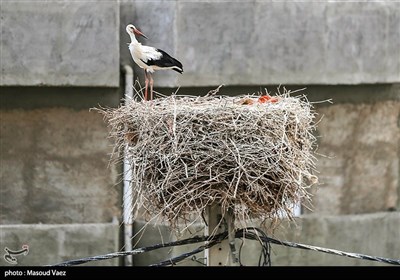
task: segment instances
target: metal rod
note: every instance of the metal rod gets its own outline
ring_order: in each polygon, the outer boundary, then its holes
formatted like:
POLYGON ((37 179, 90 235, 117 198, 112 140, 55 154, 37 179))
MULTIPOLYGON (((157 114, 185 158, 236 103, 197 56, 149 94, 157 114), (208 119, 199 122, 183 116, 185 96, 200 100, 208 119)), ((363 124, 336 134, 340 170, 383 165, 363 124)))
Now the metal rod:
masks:
MULTIPOLYGON (((130 186, 130 182, 132 177, 130 165, 126 159, 126 155, 124 153, 123 168, 123 213, 124 235, 124 245, 125 251, 132 251, 133 222, 132 215, 133 208, 132 210, 133 201, 132 190, 130 186)), ((132 67, 128 65, 124 65, 123 69, 125 74, 125 102, 133 97, 133 72, 132 67)), ((132 255, 127 255, 124 260, 126 266, 133 266, 133 259, 132 255)))

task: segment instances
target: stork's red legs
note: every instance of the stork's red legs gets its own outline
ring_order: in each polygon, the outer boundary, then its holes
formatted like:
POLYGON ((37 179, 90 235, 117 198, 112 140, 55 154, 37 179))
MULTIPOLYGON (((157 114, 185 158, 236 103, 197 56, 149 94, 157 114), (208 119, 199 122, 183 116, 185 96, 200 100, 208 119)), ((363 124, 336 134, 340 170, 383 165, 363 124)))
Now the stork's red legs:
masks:
POLYGON ((152 100, 153 100, 153 79, 151 73, 150 73, 145 70, 145 92, 144 99, 145 101, 152 100), (150 99, 148 99, 148 86, 150 83, 150 99))
POLYGON ((151 74, 149 72, 150 82, 149 80, 150 84, 150 100, 153 100, 153 79, 151 74))
POLYGON ((147 101, 148 99, 148 86, 149 82, 148 75, 146 70, 144 70, 145 74, 145 89, 144 100, 147 101))

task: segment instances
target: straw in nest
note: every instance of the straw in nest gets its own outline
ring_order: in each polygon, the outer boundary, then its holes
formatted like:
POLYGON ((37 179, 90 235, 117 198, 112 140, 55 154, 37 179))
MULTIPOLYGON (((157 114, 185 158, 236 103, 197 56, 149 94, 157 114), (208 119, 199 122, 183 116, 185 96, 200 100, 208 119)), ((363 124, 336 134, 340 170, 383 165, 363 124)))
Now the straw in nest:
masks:
POLYGON ((313 134, 315 114, 311 105, 304 96, 292 97, 286 89, 275 97, 255 95, 243 95, 234 97, 209 95, 204 97, 174 95, 153 100, 149 102, 143 101, 127 100, 126 104, 116 109, 101 109, 111 129, 111 135, 115 140, 115 148, 124 153, 132 169, 132 178, 131 185, 135 199, 135 209, 140 209, 151 217, 163 218, 171 224, 176 226, 178 222, 190 220, 193 216, 200 217, 208 206, 219 203, 224 211, 231 210, 240 225, 246 225, 248 219, 276 219, 282 216, 292 218, 294 204, 310 202, 310 196, 306 189, 317 180, 312 174, 315 169, 313 151, 316 140, 313 134))

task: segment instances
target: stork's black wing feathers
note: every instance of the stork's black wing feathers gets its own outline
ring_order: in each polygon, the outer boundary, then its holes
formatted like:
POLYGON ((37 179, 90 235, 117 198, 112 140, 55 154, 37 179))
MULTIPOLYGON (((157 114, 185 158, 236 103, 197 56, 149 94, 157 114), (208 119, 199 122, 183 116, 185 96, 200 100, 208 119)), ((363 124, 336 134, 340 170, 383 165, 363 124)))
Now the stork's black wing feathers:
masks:
POLYGON ((154 60, 150 59, 146 62, 144 60, 143 62, 149 66, 150 66, 154 65, 162 68, 166 68, 173 67, 172 69, 180 73, 183 73, 183 68, 182 64, 178 60, 174 58, 164 51, 159 49, 156 50, 162 54, 162 56, 158 59, 154 60))

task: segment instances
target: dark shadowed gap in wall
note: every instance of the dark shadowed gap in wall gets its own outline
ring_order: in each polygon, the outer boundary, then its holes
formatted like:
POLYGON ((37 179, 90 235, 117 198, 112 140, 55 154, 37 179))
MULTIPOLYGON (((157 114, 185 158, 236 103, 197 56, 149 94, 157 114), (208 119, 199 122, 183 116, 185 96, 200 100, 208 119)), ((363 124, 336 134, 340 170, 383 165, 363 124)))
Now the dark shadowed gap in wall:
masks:
POLYGON ((70 108, 80 110, 101 106, 116 107, 119 105, 122 95, 122 91, 120 88, 94 87, 2 87, 0 97, 0 109, 34 109, 56 107, 70 108))

